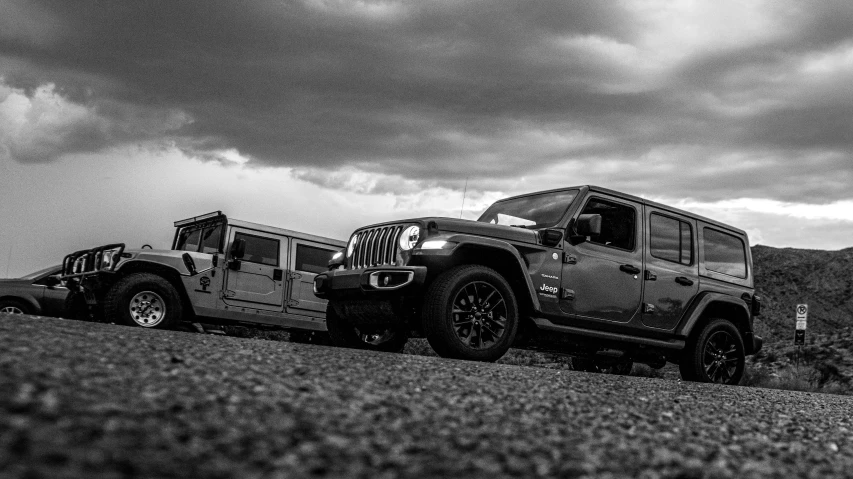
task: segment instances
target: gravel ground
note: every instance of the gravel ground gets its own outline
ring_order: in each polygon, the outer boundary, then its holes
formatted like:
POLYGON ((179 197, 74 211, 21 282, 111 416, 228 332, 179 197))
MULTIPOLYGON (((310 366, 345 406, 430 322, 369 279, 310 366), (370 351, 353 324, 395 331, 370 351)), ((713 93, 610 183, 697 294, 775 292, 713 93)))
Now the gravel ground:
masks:
POLYGON ((851 477, 853 473, 853 397, 699 384, 651 378, 623 377, 510 365, 477 363, 418 356, 375 353, 293 343, 140 329, 35 317, 0 315, 0 477, 192 477, 287 478, 313 476, 374 478, 540 476, 565 477, 851 477))

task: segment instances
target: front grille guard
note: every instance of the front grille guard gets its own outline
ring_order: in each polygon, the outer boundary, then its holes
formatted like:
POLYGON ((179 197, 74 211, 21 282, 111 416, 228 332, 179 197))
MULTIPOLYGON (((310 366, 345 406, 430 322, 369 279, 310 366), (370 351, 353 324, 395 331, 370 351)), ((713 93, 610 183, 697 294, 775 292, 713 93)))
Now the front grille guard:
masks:
POLYGON ((78 278, 102 272, 113 272, 125 248, 125 243, 117 243, 75 252, 68 255, 63 259, 62 268, 61 280, 65 280, 73 278, 78 278), (113 256, 112 264, 106 269, 102 269, 103 263, 103 252, 116 249, 118 250, 113 256), (76 262, 80 258, 84 258, 82 268, 78 271, 74 270, 76 262))
POLYGON ((392 225, 373 228, 357 233, 356 244, 350 262, 350 269, 356 269, 368 267, 388 265, 395 265, 397 258, 399 239, 406 225, 392 225))

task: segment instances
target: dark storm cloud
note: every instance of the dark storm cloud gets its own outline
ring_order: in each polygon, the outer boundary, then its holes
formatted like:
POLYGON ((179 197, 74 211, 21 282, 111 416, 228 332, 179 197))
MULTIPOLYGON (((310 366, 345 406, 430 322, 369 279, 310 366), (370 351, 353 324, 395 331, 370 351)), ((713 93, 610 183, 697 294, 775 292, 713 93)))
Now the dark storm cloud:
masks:
POLYGON ((83 151, 126 141, 167 136, 190 153, 235 148, 258 164, 291 166, 301 178, 336 186, 337 180, 318 172, 350 166, 366 171, 458 187, 467 175, 486 182, 539 173, 573 160, 585 166, 613 160, 625 165, 606 177, 639 193, 657 193, 665 185, 682 195, 769 195, 783 200, 805 196, 815 201, 849 196, 853 158, 853 96, 849 94, 853 66, 815 76, 802 74, 802 63, 813 56, 852 49, 850 3, 769 3, 762 11, 765 29, 755 38, 702 48, 680 45, 681 37, 649 43, 649 38, 680 24, 679 17, 655 19, 668 3, 643 9, 616 2, 335 2, 331 1, 281 2, 50 2, 6 1, 0 25, 0 72, 6 84, 33 94, 45 84, 55 84, 57 94, 91 113, 83 119, 63 126, 75 132, 48 144, 28 142, 25 133, 15 136, 19 149, 6 147, 18 161, 57 157, 63 151, 83 151), (20 153, 32 143, 49 151, 20 153), (783 184, 794 174, 803 179, 793 186, 783 184))

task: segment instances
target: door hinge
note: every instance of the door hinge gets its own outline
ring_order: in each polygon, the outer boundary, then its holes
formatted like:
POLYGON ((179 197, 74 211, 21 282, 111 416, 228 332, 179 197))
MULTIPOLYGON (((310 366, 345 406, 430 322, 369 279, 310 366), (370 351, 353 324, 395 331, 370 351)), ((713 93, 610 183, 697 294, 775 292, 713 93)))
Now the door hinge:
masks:
POLYGON ((236 296, 236 291, 226 290, 224 291, 223 292, 223 297, 226 298, 230 298, 236 296))
POLYGON ((657 279, 657 275, 651 271, 649 270, 645 270, 645 272, 644 279, 648 281, 654 281, 657 279))
POLYGON ((287 303, 287 307, 295 307, 299 305, 299 301, 297 300, 288 300, 287 303))
POLYGON ((296 272, 289 272, 288 274, 288 278, 291 280, 297 280, 302 278, 302 276, 300 273, 296 272))
POLYGON ((646 314, 654 314, 656 309, 654 305, 647 303, 643 303, 643 313, 646 314))
POLYGON ((568 253, 564 253, 563 258, 563 262, 567 264, 576 264, 578 259, 574 256, 568 253))
POLYGON ((569 300, 570 301, 574 299, 575 295, 575 294, 574 290, 566 288, 562 288, 561 291, 561 299, 569 300))

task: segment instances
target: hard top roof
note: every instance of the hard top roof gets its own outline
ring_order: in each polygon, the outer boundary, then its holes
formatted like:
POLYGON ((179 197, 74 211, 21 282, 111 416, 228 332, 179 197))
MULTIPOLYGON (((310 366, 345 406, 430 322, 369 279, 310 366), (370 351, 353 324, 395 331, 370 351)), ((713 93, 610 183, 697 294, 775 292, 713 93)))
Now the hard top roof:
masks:
POLYGON ((226 220, 229 225, 256 231, 304 239, 311 241, 344 247, 346 245, 346 241, 297 231, 240 220, 228 217, 220 211, 210 213, 182 220, 174 222, 176 228, 202 222, 206 222, 221 219, 226 220))
POLYGON ((576 189, 577 190, 585 190, 609 195, 632 201, 696 219, 712 225, 732 231, 747 236, 746 232, 739 228, 705 217, 701 215, 667 205, 626 193, 594 185, 580 185, 532 192, 501 199, 497 201, 503 201, 532 195, 576 189))

